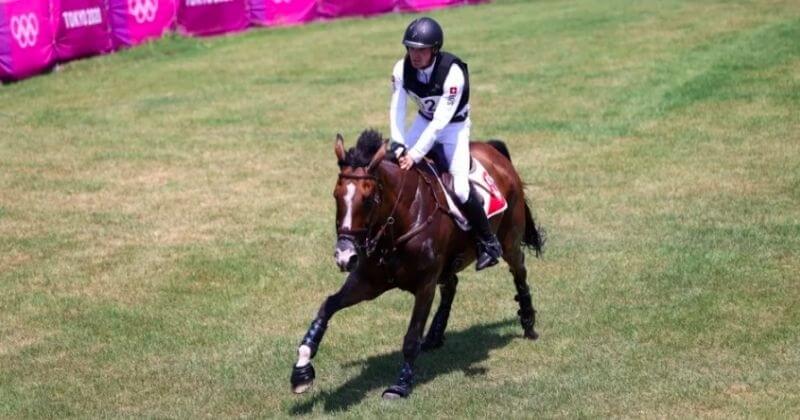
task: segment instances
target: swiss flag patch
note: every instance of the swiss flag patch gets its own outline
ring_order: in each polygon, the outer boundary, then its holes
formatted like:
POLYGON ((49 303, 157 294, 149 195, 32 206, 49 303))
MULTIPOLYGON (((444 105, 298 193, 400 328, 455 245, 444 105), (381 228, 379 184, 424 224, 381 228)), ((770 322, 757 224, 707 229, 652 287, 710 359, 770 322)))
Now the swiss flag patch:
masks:
POLYGON ((451 95, 455 95, 457 92, 458 91, 457 87, 451 87, 450 89, 450 93, 451 95))

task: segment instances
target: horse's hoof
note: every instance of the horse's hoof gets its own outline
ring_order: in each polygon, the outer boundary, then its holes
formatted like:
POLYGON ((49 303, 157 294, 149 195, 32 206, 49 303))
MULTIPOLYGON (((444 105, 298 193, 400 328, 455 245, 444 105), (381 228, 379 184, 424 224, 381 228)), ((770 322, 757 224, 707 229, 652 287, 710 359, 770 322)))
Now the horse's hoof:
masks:
POLYGON ((299 385, 292 388, 292 392, 295 394, 300 394, 304 393, 309 389, 310 389, 313 384, 313 380, 311 383, 299 385))
POLYGON ((407 398, 410 394, 410 388, 398 385, 392 385, 383 392, 382 397, 385 400, 395 400, 403 398, 407 398))
POLYGON ((445 339, 441 338, 437 340, 428 340, 426 339, 421 346, 422 351, 426 352, 438 349, 444 345, 444 340, 445 339))
POLYGON ((526 331, 524 332, 524 336, 525 338, 533 341, 533 340, 537 340, 539 337, 539 335, 535 330, 531 329, 530 331, 526 331))
POLYGON ((294 366, 292 371, 291 380, 290 378, 293 393, 298 394, 306 392, 312 385, 315 378, 315 372, 311 363, 301 367, 294 366))

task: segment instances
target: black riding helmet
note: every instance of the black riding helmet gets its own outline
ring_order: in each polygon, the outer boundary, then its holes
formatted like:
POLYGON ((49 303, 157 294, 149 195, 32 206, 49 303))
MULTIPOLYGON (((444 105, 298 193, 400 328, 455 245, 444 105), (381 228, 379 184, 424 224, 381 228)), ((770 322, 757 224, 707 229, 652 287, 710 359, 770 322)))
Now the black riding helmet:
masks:
POLYGON ((407 47, 416 48, 426 48, 431 47, 437 50, 441 49, 443 42, 443 31, 440 25, 434 19, 427 17, 423 17, 414 20, 410 23, 405 32, 403 40, 403 44, 407 47))

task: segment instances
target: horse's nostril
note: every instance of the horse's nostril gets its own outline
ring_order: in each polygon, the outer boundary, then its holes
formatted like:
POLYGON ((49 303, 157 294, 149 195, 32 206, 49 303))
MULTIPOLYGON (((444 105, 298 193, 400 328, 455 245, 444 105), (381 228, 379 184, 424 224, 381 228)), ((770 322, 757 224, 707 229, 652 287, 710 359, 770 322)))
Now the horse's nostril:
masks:
POLYGON ((355 255, 351 256, 347 263, 346 268, 349 272, 350 271, 356 266, 358 257, 356 256, 358 255, 355 255))

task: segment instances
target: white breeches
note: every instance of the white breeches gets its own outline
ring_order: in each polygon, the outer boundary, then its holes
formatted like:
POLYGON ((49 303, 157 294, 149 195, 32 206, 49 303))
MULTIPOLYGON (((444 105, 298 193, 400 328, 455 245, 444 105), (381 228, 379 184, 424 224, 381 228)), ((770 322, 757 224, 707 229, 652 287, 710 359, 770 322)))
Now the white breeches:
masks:
MULTIPOLYGON (((469 196, 469 183, 468 179, 470 163, 469 143, 471 122, 468 117, 464 122, 450 123, 442 129, 435 141, 443 146, 446 161, 453 179, 455 194, 462 203, 466 202, 469 196)), ((407 148, 412 148, 430 121, 418 115, 405 135, 407 148)))

